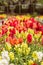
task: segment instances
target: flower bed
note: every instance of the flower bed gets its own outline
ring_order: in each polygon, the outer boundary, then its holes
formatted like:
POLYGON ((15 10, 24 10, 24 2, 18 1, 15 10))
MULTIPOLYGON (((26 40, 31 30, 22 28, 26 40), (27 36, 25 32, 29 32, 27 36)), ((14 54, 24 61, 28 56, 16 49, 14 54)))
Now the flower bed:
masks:
POLYGON ((16 16, 12 17, 9 17, 5 23, 0 27, 0 65, 43 65, 43 25, 40 23, 38 23, 40 22, 35 19, 36 18, 30 17, 32 18, 28 17, 27 18, 23 16, 16 17, 18 16, 14 17, 16 16))

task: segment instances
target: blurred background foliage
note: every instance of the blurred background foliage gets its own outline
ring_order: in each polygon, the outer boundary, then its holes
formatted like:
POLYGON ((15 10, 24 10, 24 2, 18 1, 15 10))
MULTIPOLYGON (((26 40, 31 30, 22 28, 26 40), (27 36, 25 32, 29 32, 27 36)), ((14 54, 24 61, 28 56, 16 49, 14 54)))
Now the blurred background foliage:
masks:
POLYGON ((30 2, 31 1, 32 2, 37 1, 38 3, 42 3, 43 5, 43 0, 0 0, 0 5, 6 5, 10 4, 8 5, 17 3, 21 2, 22 3, 30 2))
POLYGON ((23 12, 24 13, 25 12, 25 13, 30 13, 30 12, 38 11, 39 13, 40 11, 42 12, 43 11, 42 7, 43 8, 43 0, 0 0, 0 11, 4 11, 5 13, 10 12, 13 13, 13 12, 22 13, 23 12), (36 5, 37 3, 38 5, 36 5), (1 6, 3 6, 2 8, 1 6), (23 4, 23 7, 22 7, 23 4), (28 5, 27 5, 28 4, 28 5), (4 8, 3 8, 4 7, 4 8), (36 9, 35 9, 36 8, 36 9), (24 12, 23 11, 24 11, 24 12))
POLYGON ((43 4, 43 0, 38 0, 38 4, 39 3, 43 4))

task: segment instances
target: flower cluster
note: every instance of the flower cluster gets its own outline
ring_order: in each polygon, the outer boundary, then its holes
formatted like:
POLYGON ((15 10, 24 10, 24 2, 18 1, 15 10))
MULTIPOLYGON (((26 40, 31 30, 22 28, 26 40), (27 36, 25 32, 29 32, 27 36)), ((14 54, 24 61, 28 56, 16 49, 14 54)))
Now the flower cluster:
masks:
POLYGON ((28 16, 28 18, 21 16, 18 16, 14 17, 9 17, 5 23, 1 26, 0 31, 0 65, 43 65, 43 26, 40 22, 39 24, 39 21, 38 21, 34 18, 31 17, 30 19, 28 16))
POLYGON ((0 53, 1 53, 0 56, 0 64, 3 65, 15 65, 13 64, 18 65, 20 65, 18 64, 23 65, 40 65, 38 64, 43 65, 43 47, 41 46, 36 45, 38 46, 35 45, 34 47, 34 44, 28 46, 28 44, 23 42, 20 46, 20 44, 13 46, 15 47, 9 46, 9 43, 5 44, 5 46, 1 52, 0 53), (11 50, 9 50, 10 47, 11 50), (7 48, 7 49, 6 50, 6 48, 7 48))

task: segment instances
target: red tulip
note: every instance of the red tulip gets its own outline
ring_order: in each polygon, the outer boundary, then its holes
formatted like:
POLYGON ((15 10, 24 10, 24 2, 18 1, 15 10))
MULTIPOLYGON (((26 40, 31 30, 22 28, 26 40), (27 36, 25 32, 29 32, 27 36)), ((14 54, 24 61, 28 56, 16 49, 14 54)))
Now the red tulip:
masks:
POLYGON ((32 42, 32 36, 33 35, 29 34, 27 36, 27 42, 30 43, 32 42))

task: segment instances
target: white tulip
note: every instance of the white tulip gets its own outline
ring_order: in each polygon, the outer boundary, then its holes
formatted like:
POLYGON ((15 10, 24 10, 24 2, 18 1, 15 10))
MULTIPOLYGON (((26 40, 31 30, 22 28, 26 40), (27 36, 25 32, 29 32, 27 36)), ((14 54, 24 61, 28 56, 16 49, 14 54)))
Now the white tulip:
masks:
POLYGON ((39 63, 41 61, 43 57, 43 53, 41 52, 37 52, 37 57, 38 55, 39 63))
POLYGON ((10 65, 14 65, 12 62, 10 65))
POLYGON ((2 54, 2 59, 6 59, 6 60, 10 61, 9 54, 8 56, 8 51, 3 51, 2 54))
POLYGON ((2 64, 5 65, 9 65, 9 63, 6 59, 2 59, 2 64))

